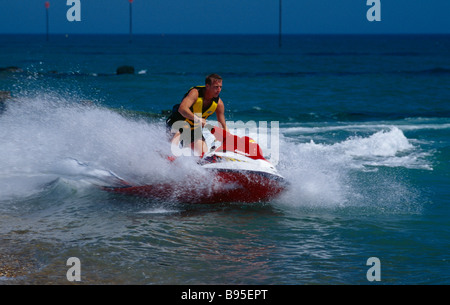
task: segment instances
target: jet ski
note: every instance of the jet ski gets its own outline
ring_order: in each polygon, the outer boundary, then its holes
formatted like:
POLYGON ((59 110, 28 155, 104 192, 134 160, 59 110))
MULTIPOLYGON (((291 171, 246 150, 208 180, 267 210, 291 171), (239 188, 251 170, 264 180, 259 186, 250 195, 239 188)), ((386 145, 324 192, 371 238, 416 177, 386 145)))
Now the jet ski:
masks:
POLYGON ((208 152, 204 154, 198 162, 199 166, 211 172, 213 178, 207 183, 200 181, 194 184, 183 181, 172 183, 162 183, 147 185, 131 185, 123 181, 122 185, 113 187, 103 187, 108 191, 163 200, 172 200, 189 203, 212 203, 235 202, 250 203, 270 201, 286 189, 287 183, 283 177, 278 173, 276 169, 263 155, 262 148, 250 137, 240 137, 232 134, 219 127, 207 125, 208 129, 215 139, 208 152))

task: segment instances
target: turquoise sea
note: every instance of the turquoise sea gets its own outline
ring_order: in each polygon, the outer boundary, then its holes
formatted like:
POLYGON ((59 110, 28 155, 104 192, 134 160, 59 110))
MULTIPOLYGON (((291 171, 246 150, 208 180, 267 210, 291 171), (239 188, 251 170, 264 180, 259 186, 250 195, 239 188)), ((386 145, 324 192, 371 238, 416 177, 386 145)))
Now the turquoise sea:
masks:
POLYGON ((449 262, 450 228, 450 36, 446 35, 319 35, 285 36, 279 48, 277 36, 134 36, 131 43, 128 36, 51 36, 47 43, 45 36, 3 35, 0 39, 0 91, 10 91, 12 99, 0 103, 0 270, 9 270, 9 274, 0 275, 0 284, 67 284, 68 258, 76 257, 80 260, 81 284, 239 284, 262 285, 345 284, 450 284, 449 262), (126 179, 141 183, 182 180, 199 169, 195 163, 187 161, 175 167, 162 156, 170 150, 166 140, 163 113, 177 103, 190 87, 203 84, 208 73, 218 73, 224 78, 221 96, 225 104, 227 120, 235 122, 279 123, 279 149, 276 167, 290 183, 289 189, 274 201, 251 204, 234 203, 198 205, 171 200, 162 201, 111 194, 96 187, 95 183, 112 172, 126 179), (134 74, 116 75, 116 69, 122 65, 134 66, 134 74), (380 261, 374 270, 368 260, 374 257, 380 261), (368 273, 379 275, 379 281, 369 281, 368 273))

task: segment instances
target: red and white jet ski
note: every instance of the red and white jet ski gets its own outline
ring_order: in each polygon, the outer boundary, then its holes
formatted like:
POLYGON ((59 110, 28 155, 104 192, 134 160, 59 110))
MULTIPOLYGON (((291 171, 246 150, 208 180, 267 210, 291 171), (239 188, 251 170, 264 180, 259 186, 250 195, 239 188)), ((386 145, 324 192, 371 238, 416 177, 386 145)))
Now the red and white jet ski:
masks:
POLYGON ((148 185, 133 186, 124 182, 122 186, 116 187, 103 187, 107 190, 119 193, 141 196, 163 200, 174 200, 189 203, 206 203, 239 202, 251 203, 269 201, 281 193, 286 188, 287 183, 270 162, 264 158, 261 147, 249 137, 238 137, 218 127, 209 126, 210 131, 217 141, 221 143, 218 147, 212 147, 208 153, 204 154, 198 163, 203 168, 212 171, 213 179, 207 183, 198 183, 195 187, 184 182, 176 183, 163 183, 148 185))

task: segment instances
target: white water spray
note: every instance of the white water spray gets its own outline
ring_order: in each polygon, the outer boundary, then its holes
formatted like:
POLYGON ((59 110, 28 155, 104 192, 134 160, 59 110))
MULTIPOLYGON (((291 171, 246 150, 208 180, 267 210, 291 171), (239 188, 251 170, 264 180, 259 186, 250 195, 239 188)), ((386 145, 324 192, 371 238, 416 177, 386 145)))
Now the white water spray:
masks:
MULTIPOLYGON (((80 182, 87 184, 113 184, 122 179, 134 184, 145 184, 189 181, 187 177, 195 175, 197 184, 205 174, 192 158, 170 162, 166 158, 171 154, 163 122, 153 123, 143 120, 126 118, 116 112, 100 107, 84 104, 55 95, 41 95, 37 97, 25 97, 9 103, 6 110, 0 117, 0 199, 4 200, 16 196, 23 197, 40 191, 43 186, 56 179, 80 182)), ((390 177, 379 180, 380 187, 370 186, 370 181, 365 184, 360 182, 358 175, 377 171, 379 167, 390 167, 430 169, 421 152, 417 150, 397 127, 389 127, 365 137, 355 136, 333 144, 321 144, 313 141, 301 142, 282 136, 291 133, 291 128, 280 131, 280 161, 277 166, 281 173, 290 183, 292 187, 277 201, 285 205, 332 208, 357 204, 370 204, 377 201, 377 196, 389 195, 392 202, 397 202, 408 196, 408 188, 403 186, 402 182, 390 177)))
POLYGON ((126 118, 115 112, 101 107, 89 106, 57 96, 46 95, 32 98, 20 98, 16 101, 8 103, 7 109, 0 117, 0 189, 0 198, 4 199, 10 196, 26 196, 40 190, 41 186, 58 178, 91 183, 113 182, 116 175, 133 183, 149 183, 180 178, 190 170, 188 161, 184 166, 171 167, 166 157, 170 154, 170 147, 167 143, 163 124, 126 118))

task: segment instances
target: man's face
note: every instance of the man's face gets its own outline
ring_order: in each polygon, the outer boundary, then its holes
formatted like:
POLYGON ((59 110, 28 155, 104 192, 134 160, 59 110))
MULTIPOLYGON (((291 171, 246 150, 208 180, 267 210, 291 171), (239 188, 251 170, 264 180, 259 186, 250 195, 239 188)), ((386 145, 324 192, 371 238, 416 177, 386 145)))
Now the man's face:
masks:
POLYGON ((214 98, 217 98, 219 95, 222 89, 222 81, 220 80, 213 80, 211 84, 212 85, 206 85, 206 89, 211 93, 214 98))

